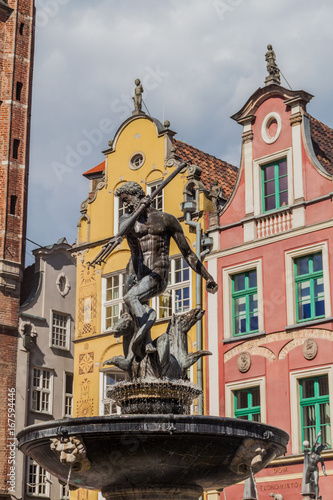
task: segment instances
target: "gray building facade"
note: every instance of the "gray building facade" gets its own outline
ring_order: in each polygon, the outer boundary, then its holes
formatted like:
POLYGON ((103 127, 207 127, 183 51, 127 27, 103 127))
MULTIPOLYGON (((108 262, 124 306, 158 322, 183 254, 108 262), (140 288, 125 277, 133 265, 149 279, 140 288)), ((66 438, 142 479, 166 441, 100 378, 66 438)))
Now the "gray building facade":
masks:
MULTIPOLYGON (((55 244, 34 250, 35 264, 26 269, 22 286, 19 331, 18 362, 16 396, 16 427, 17 431, 29 425, 72 416, 73 388, 73 350, 76 280, 76 266, 66 239, 62 238, 55 244)), ((17 451, 16 462, 16 488, 15 495, 17 499, 46 498, 57 500, 66 498, 65 489, 58 481, 28 457, 17 451)))

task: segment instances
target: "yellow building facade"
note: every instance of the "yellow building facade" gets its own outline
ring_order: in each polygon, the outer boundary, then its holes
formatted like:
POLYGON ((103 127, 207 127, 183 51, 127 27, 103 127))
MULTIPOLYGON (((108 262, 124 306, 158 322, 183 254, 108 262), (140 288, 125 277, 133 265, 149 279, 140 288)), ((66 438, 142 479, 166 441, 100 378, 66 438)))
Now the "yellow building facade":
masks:
MULTIPOLYGON (((119 410, 107 395, 108 387, 118 380, 124 379, 125 373, 112 366, 103 367, 103 362, 122 353, 122 338, 115 338, 110 330, 117 320, 122 310, 124 271, 131 255, 125 238, 101 266, 92 267, 88 264, 94 259, 108 240, 118 232, 118 222, 123 210, 115 193, 118 187, 128 181, 135 181, 141 185, 146 194, 152 194, 158 185, 168 177, 182 161, 188 162, 188 167, 174 178, 166 187, 161 195, 153 199, 155 208, 171 213, 180 220, 186 237, 193 251, 204 254, 209 251, 209 241, 204 234, 209 212, 215 212, 209 190, 214 180, 221 182, 223 176, 231 177, 228 182, 224 182, 223 195, 228 197, 237 175, 235 168, 175 139, 167 121, 163 126, 158 120, 137 111, 120 126, 105 153, 105 161, 84 174, 89 181, 89 196, 81 205, 81 216, 78 223, 78 238, 74 250, 77 260, 77 286, 74 370, 74 417, 85 417, 114 414, 119 410)), ((205 288, 198 294, 196 274, 191 270, 183 259, 176 245, 172 239, 170 253, 171 263, 168 288, 162 297, 153 299, 152 306, 157 312, 157 320, 152 330, 152 337, 155 338, 165 332, 172 314, 187 311, 199 305, 205 310, 205 288)), ((190 352, 204 347, 204 317, 201 325, 193 327, 188 334, 190 352)), ((98 493, 78 490, 70 497, 77 499, 98 499, 98 493)), ((195 365, 190 375, 192 382, 197 383, 197 369, 195 365)), ((193 407, 194 414, 205 410, 200 402, 193 407)), ((205 385, 205 360, 200 377, 205 385)))

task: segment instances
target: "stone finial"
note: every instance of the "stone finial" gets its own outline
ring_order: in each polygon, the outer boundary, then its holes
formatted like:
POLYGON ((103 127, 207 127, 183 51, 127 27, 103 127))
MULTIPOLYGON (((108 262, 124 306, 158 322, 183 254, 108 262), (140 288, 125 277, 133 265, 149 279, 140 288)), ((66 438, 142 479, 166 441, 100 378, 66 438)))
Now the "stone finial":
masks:
POLYGON ((267 64, 267 67, 268 75, 265 80, 265 85, 276 84, 280 85, 280 71, 277 64, 276 63, 276 56, 274 51, 272 47, 273 46, 269 44, 268 46, 267 44, 267 51, 265 55, 265 60, 267 64))
POLYGON ((135 85, 136 85, 133 99, 134 101, 134 110, 132 113, 132 115, 142 114, 142 94, 144 91, 143 87, 139 78, 135 80, 135 85))
POLYGON ((170 126, 170 121, 169 120, 165 120, 164 122, 164 126, 165 128, 169 128, 170 126))

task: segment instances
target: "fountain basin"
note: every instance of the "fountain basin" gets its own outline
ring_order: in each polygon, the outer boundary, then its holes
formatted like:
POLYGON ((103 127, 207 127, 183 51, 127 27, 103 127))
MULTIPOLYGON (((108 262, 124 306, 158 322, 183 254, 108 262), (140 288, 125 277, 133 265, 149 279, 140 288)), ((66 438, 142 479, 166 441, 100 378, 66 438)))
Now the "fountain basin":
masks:
POLYGON ((68 477, 69 465, 61 463, 58 456, 50 448, 51 440, 65 434, 82 438, 91 467, 82 471, 72 470, 70 481, 71 485, 84 488, 101 490, 108 499, 127 498, 171 498, 167 496, 157 496, 156 490, 175 489, 181 493, 172 495, 179 498, 198 498, 203 490, 220 489, 243 480, 250 476, 252 467, 254 474, 262 469, 274 458, 285 453, 289 437, 287 433, 275 427, 244 420, 207 416, 179 415, 128 415, 66 419, 30 426, 24 429, 17 436, 19 449, 59 479, 66 482, 68 477), (146 489, 156 491, 149 496, 146 489))

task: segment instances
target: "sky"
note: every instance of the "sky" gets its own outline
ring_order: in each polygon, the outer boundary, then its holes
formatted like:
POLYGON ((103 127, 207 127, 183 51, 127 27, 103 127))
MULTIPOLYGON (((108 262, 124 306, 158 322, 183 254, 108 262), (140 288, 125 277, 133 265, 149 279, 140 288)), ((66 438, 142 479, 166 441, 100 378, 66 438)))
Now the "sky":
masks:
MULTIPOLYGON (((263 86, 267 74, 265 59, 268 44, 272 44, 283 77, 281 84, 294 90, 305 90, 315 96, 308 106, 309 113, 333 128, 333 96, 332 89, 333 67, 333 2, 329 0, 212 0, 35 0, 37 9, 32 108, 28 219, 27 237, 41 246, 51 244, 64 236, 71 245, 75 242, 81 202, 88 196, 88 181, 81 174, 104 160, 103 153, 119 126, 132 113, 135 79, 140 78, 144 88, 144 103, 150 114, 163 122, 167 119, 176 133, 176 138, 237 166, 240 162, 241 126, 229 118, 245 104, 255 90, 263 86)), ((31 251, 37 246, 27 242, 26 266, 33 262, 31 251)))

